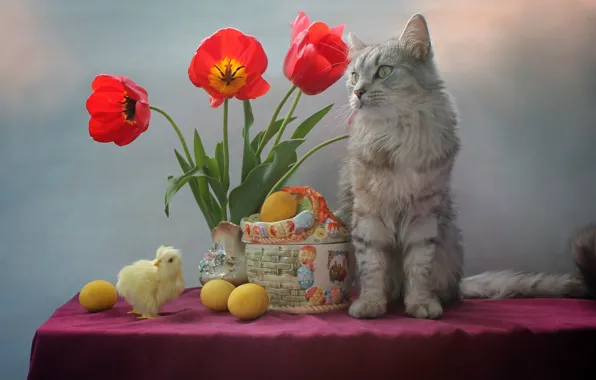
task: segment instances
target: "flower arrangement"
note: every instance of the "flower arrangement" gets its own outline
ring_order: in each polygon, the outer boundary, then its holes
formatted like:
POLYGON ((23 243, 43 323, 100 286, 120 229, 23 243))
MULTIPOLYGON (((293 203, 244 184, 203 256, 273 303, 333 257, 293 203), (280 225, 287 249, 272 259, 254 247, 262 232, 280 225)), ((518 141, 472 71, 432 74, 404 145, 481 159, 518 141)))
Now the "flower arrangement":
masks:
POLYGON ((330 110, 333 104, 327 106, 300 122, 289 139, 282 140, 285 129, 295 120, 294 113, 302 94, 313 96, 323 92, 342 77, 348 64, 348 47, 342 39, 344 25, 331 27, 321 22, 311 23, 307 15, 301 12, 291 24, 291 43, 284 60, 283 73, 292 85, 275 110, 268 125, 251 138, 251 129, 254 119, 250 101, 265 95, 271 87, 262 76, 268 65, 267 55, 257 39, 234 28, 220 29, 200 43, 189 65, 188 74, 192 84, 204 90, 210 97, 210 106, 215 109, 223 105, 223 139, 215 145, 213 156, 208 156, 198 131, 194 129, 193 150, 191 151, 180 129, 168 113, 149 103, 147 91, 131 79, 114 75, 100 74, 92 82, 92 93, 87 100, 86 106, 90 115, 89 134, 95 141, 123 146, 130 144, 148 129, 153 111, 167 118, 179 138, 184 154, 174 151, 183 173, 177 177, 169 176, 165 196, 165 212, 169 217, 169 203, 177 192, 187 183, 210 229, 225 221, 238 224, 241 218, 256 213, 268 195, 280 188, 308 157, 320 149, 348 136, 339 136, 319 144, 298 159, 296 149, 304 143, 307 135, 330 110), (230 163, 228 127, 229 101, 234 98, 243 103, 244 123, 242 131, 243 150, 240 184, 230 191, 230 163), (294 97, 285 117, 278 118, 285 104, 295 91, 294 97), (265 156, 264 149, 272 141, 271 148, 265 156))

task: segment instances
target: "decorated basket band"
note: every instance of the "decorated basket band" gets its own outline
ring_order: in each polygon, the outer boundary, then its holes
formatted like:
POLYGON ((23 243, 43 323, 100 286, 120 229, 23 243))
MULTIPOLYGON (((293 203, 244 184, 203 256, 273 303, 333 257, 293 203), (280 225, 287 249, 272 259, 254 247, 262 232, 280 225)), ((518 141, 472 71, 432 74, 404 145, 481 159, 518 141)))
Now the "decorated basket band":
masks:
POLYGON ((281 191, 294 195, 300 205, 296 213, 293 217, 273 222, 262 222, 258 213, 242 219, 241 226, 243 237, 243 241, 251 243, 268 244, 303 243, 316 243, 321 244, 343 242, 349 239, 345 222, 338 217, 328 208, 326 200, 319 192, 308 186, 297 186, 293 187, 284 187, 281 191))

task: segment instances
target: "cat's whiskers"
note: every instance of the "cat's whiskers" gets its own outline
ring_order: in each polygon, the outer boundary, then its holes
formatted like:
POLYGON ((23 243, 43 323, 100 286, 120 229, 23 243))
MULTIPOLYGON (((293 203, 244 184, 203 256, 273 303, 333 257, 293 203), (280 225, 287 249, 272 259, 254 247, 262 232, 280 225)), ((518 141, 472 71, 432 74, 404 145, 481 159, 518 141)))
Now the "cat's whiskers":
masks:
POLYGON ((351 107, 350 104, 346 103, 337 108, 334 112, 334 117, 337 121, 332 129, 334 131, 341 127, 346 126, 353 112, 351 107))

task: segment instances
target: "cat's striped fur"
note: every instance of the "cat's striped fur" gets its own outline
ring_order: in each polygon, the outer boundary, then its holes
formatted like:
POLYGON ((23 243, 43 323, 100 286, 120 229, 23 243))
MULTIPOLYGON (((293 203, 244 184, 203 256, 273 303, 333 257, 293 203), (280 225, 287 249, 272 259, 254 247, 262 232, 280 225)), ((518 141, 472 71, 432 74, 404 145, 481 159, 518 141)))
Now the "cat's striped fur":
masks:
MULTIPOLYGON (((350 103, 355 113, 351 126, 347 158, 342 168, 340 182, 342 210, 350 219, 361 293, 348 312, 355 318, 373 318, 383 315, 390 300, 403 299, 406 313, 416 318, 439 318, 444 306, 458 301, 462 296, 488 298, 527 296, 558 297, 583 297, 588 293, 581 275, 565 275, 531 274, 511 272, 487 273, 462 280, 463 247, 450 188, 452 168, 460 146, 457 130, 458 119, 455 107, 435 66, 427 24, 422 15, 414 15, 399 38, 392 38, 382 44, 367 46, 351 35, 351 60, 347 86, 350 92, 350 103)), ((590 244, 586 254, 593 258, 594 242, 590 244)), ((596 236, 594 228, 590 233, 596 236)))

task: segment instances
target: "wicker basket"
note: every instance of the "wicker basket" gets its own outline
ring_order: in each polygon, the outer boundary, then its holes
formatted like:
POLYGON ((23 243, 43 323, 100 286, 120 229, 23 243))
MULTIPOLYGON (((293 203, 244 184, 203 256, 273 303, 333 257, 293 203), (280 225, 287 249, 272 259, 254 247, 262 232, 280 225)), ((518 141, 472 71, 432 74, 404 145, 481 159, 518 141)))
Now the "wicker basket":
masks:
POLYGON ((270 300, 269 310, 297 314, 313 314, 346 308, 349 304, 354 264, 353 251, 344 222, 327 210, 324 198, 313 189, 291 187, 283 190, 305 196, 309 199, 312 208, 301 212, 295 218, 272 223, 260 222, 257 214, 242 220, 243 240, 246 244, 245 253, 248 281, 262 286, 267 290, 270 300))

